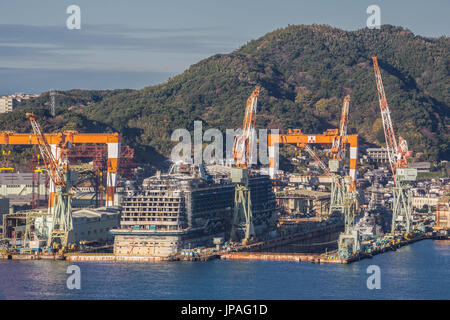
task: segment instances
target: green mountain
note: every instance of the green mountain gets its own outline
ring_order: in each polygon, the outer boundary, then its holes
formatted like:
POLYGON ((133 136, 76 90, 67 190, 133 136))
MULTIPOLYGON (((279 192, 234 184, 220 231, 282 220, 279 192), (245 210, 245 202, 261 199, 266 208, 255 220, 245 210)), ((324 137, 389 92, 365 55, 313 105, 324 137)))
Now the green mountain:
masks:
POLYGON ((179 128, 193 129, 193 120, 203 120, 203 130, 213 126, 222 130, 241 127, 246 100, 257 83, 262 89, 258 103, 257 128, 300 128, 306 133, 316 133, 338 126, 343 96, 351 94, 349 131, 360 135, 362 141, 383 145, 384 139, 371 56, 377 55, 396 133, 407 140, 412 151, 423 153, 422 159, 441 160, 450 158, 450 87, 449 66, 450 38, 428 38, 415 35, 407 29, 387 25, 378 30, 345 31, 322 25, 299 25, 277 30, 249 43, 229 54, 219 54, 201 61, 165 83, 137 90, 92 91, 74 90, 63 92, 58 97, 57 118, 49 118, 49 98, 47 93, 23 103, 21 109, 0 116, 0 130, 31 131, 23 112, 34 110, 45 130, 74 129, 87 132, 116 131, 121 133, 125 142, 135 148, 141 160, 151 160, 156 166, 162 159, 161 155, 169 155, 173 145, 170 141, 172 130, 179 128))

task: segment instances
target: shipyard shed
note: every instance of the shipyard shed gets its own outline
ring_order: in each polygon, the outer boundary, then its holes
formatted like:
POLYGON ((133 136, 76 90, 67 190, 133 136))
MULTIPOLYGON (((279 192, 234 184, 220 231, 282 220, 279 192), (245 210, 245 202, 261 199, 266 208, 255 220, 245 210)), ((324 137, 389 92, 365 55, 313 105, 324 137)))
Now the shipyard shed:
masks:
MULTIPOLYGON (((97 209, 85 208, 73 211, 73 230, 69 231, 68 239, 68 243, 78 243, 81 241, 96 241, 103 243, 113 241, 114 237, 109 231, 120 226, 120 214, 121 212, 119 207, 102 207, 97 209)), ((4 225, 3 232, 3 238, 14 241, 17 243, 22 242, 26 245, 29 240, 30 244, 37 240, 47 240, 49 236, 52 224, 52 216, 48 214, 46 210, 30 210, 7 214, 3 216, 4 225)))
POLYGON ((117 207, 101 207, 103 208, 92 209, 84 208, 73 212, 73 219, 74 229, 69 234, 69 243, 77 243, 81 241, 92 241, 96 240, 100 242, 112 241, 114 239, 113 235, 108 231, 117 227, 120 225, 120 209, 117 207))

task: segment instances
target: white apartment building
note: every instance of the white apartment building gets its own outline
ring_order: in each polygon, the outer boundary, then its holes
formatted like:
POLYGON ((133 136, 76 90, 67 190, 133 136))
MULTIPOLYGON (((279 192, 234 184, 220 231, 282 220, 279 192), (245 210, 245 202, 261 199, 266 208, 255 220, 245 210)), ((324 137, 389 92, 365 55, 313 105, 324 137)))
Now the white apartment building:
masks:
POLYGON ((13 111, 17 106, 18 102, 16 98, 6 96, 2 96, 1 98, 0 96, 0 113, 4 113, 13 111))

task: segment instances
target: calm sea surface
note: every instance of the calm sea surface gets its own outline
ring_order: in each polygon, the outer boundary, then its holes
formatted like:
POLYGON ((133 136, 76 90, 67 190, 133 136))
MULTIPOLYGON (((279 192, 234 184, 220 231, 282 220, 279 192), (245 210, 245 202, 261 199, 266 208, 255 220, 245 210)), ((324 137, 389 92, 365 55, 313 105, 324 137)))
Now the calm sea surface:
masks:
POLYGON ((150 263, 127 263, 107 262, 103 263, 85 262, 73 263, 65 261, 10 261, 0 260, 0 299, 450 299, 450 242, 425 240, 406 247, 349 265, 319 265, 310 263, 251 261, 172 262, 150 263), (69 290, 66 285, 67 276, 66 271, 70 264, 77 264, 81 270, 81 289, 69 290), (366 272, 368 265, 378 265, 381 270, 381 290, 367 290, 366 281, 369 276, 366 272))

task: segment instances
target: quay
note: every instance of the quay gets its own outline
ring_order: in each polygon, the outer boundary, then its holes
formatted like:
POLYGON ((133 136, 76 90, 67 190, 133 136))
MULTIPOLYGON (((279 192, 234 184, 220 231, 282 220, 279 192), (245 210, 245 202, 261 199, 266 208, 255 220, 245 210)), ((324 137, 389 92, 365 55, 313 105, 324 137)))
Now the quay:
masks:
POLYGON ((421 234, 410 239, 406 239, 393 243, 387 243, 377 247, 369 251, 362 251, 347 258, 340 258, 337 250, 325 253, 283 253, 267 252, 245 251, 250 250, 261 249, 266 247, 261 243, 251 245, 237 246, 231 251, 224 250, 202 253, 192 256, 184 256, 180 254, 168 257, 144 256, 122 255, 116 255, 112 253, 81 253, 77 252, 62 254, 27 254, 5 253, 0 254, 0 259, 17 260, 61 260, 91 262, 103 262, 107 261, 116 262, 149 262, 172 261, 208 261, 216 259, 229 260, 291 261, 296 262, 307 262, 323 264, 347 264, 369 258, 390 251, 394 251, 404 246, 423 240, 430 239, 442 241, 449 241, 449 237, 432 234, 421 234))

